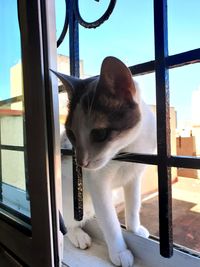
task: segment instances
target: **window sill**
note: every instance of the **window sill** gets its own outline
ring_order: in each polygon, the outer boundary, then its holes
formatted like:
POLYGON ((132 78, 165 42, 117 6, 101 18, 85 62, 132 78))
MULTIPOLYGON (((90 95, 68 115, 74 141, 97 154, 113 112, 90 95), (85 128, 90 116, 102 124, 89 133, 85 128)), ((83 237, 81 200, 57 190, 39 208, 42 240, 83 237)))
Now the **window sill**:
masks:
MULTIPOLYGON (((174 248, 174 254, 172 258, 168 259, 161 257, 159 253, 159 243, 151 239, 145 239, 123 230, 124 236, 129 248, 135 256, 135 263, 134 267, 175 267, 179 266, 184 267, 195 267, 200 266, 200 258, 196 257, 180 251, 174 248)), ((102 234, 95 220, 91 220, 93 221, 88 222, 85 228, 92 238, 93 242, 91 248, 84 250, 74 248, 65 236, 64 241, 64 250, 63 263, 70 267, 110 267, 114 266, 110 261, 108 256, 107 249, 102 237, 102 234)))

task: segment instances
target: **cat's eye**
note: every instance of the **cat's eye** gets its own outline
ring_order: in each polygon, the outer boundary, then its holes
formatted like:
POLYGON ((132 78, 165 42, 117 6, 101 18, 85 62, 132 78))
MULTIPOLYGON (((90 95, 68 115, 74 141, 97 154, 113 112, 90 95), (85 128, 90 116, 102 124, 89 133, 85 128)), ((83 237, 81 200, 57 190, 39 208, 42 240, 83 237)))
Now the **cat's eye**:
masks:
POLYGON ((76 141, 75 135, 74 134, 72 130, 68 129, 67 128, 66 132, 70 142, 71 142, 72 145, 75 145, 76 141))
POLYGON ((93 142, 103 142, 109 138, 111 131, 109 128, 100 128, 98 129, 93 129, 91 132, 91 138, 93 142))

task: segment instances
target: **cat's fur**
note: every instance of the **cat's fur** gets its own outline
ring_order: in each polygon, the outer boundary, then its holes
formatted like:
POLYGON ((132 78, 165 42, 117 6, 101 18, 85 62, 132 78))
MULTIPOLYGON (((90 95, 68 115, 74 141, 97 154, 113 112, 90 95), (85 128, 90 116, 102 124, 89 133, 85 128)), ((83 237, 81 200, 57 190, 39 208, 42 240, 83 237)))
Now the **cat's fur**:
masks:
MULTIPOLYGON (((123 186, 125 199, 125 217, 127 230, 131 231, 144 237, 148 237, 149 233, 140 223, 140 198, 141 178, 146 165, 133 163, 124 163, 111 160, 118 152, 146 153, 150 153, 154 152, 156 145, 155 120, 154 116, 148 107, 141 98, 139 90, 128 68, 119 60, 113 57, 107 57, 102 64, 100 76, 95 77, 83 80, 56 73, 63 83, 67 90, 69 98, 69 114, 66 123, 66 132, 76 151, 76 155, 78 164, 83 167, 84 191, 84 217, 82 222, 73 221, 73 208, 71 162, 70 157, 63 157, 62 162, 63 201, 64 211, 64 218, 68 231, 67 235, 71 242, 77 247, 84 249, 91 245, 91 237, 81 229, 87 219, 91 218, 94 214, 93 208, 107 244, 110 258, 113 263, 118 266, 129 267, 133 265, 134 259, 123 238, 120 226, 112 200, 112 189, 123 186)), ((61 143, 65 143, 65 138, 63 135, 61 143)))

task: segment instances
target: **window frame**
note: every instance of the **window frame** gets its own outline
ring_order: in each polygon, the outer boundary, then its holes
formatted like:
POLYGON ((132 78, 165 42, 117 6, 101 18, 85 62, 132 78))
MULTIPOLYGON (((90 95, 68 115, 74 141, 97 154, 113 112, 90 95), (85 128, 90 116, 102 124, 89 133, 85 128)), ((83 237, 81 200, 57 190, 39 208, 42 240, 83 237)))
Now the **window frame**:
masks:
POLYGON ((59 231, 59 210, 62 210, 60 195, 61 189, 60 180, 60 154, 58 102, 57 81, 55 77, 49 75, 49 68, 56 68, 55 6, 53 0, 35 1, 17 0, 20 30, 22 57, 25 115, 25 124, 27 151, 27 165, 29 177, 29 192, 31 208, 31 231, 26 231, 27 227, 10 213, 2 209, 0 212, 0 236, 1 244, 29 266, 47 267, 56 267, 61 266, 62 250, 62 242, 59 231))

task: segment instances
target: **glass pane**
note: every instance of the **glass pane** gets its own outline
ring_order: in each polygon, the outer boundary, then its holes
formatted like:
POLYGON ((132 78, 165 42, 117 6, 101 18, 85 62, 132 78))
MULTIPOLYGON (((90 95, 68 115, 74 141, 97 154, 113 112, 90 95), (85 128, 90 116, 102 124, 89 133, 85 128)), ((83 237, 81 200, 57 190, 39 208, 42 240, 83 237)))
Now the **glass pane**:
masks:
POLYGON ((192 50, 198 48, 199 48, 200 38, 199 34, 200 20, 199 12, 200 8, 200 1, 196 0, 185 1, 179 0, 173 1, 175 0, 168 0, 168 29, 169 37, 168 35, 169 45, 169 54, 174 54, 184 52, 188 50, 192 50))
POLYGON ((0 43, 0 51, 4 51, 1 53, 0 68, 0 185, 1 189, 0 202, 0 207, 4 207, 6 206, 27 216, 30 216, 30 207, 28 197, 27 189, 26 154, 25 140, 24 117, 23 90, 22 65, 21 60, 20 35, 18 22, 17 9, 17 1, 12 1, 2 0, 0 7, 0 25, 2 35, 5 38, 0 43))

